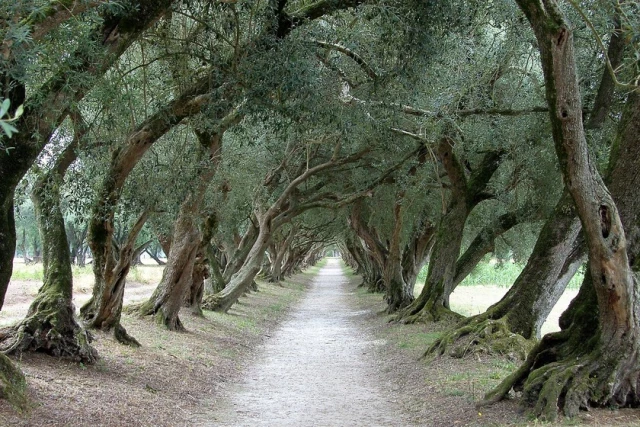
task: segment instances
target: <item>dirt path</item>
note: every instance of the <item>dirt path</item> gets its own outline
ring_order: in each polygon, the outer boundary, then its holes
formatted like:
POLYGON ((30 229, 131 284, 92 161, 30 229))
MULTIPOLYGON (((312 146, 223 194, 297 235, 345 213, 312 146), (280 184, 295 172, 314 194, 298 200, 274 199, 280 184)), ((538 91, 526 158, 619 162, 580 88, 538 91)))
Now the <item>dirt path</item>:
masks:
POLYGON ((358 323, 362 317, 349 303, 346 286, 348 281, 343 274, 338 260, 331 259, 315 279, 307 295, 285 323, 273 335, 258 353, 255 364, 248 368, 241 383, 231 390, 228 404, 215 415, 211 425, 333 426, 339 425, 394 426, 406 426, 410 423, 394 400, 392 390, 386 390, 381 386, 373 349, 377 342, 367 335, 358 323))

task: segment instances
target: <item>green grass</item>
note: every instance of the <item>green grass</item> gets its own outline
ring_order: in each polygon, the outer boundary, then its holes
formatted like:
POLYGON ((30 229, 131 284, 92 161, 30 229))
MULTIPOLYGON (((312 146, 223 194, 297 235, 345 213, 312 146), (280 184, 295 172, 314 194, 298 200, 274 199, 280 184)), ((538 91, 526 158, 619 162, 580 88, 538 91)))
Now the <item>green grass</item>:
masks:
POLYGON ((36 264, 28 265, 15 263, 13 267, 12 280, 34 280, 43 281, 43 264, 40 263, 36 264))
POLYGON ((417 333, 408 334, 398 341, 398 347, 408 349, 417 349, 415 348, 425 349, 429 347, 436 339, 440 337, 441 333, 437 332, 415 332, 417 333))
MULTIPOLYGON (((515 281, 523 269, 525 265, 523 264, 511 262, 498 263, 487 261, 481 261, 474 269, 460 284, 460 286, 489 286, 510 287, 515 281)), ((579 289, 584 277, 584 273, 581 269, 572 279, 569 283, 568 289, 579 289)), ((417 283, 422 284, 426 278, 428 266, 424 266, 417 279, 417 283)))

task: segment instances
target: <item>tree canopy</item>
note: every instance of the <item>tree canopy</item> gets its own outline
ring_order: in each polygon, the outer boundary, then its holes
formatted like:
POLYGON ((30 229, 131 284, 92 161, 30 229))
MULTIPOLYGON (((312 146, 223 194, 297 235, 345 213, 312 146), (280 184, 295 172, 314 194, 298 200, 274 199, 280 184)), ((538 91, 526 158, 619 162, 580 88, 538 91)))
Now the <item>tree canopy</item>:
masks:
MULTIPOLYGON (((512 388, 521 389, 538 416, 553 420, 559 410, 569 416, 588 406, 638 406, 640 337, 637 293, 638 179, 640 10, 637 1, 545 1, 285 0, 136 0, 96 1, 2 0, 0 46, 0 309, 17 254, 29 262, 44 260, 44 284, 25 319, 0 338, 0 348, 9 355, 34 350, 89 363, 97 358, 85 329, 111 330, 124 345, 140 345, 119 323, 123 309, 148 317, 170 330, 183 330, 179 309, 227 311, 260 275, 276 282, 316 262, 327 247, 337 248, 370 291, 384 293, 388 313, 400 323, 452 321, 451 329, 426 351, 430 356, 511 349, 527 357, 522 366, 485 400, 489 403, 504 398, 512 388), (481 315, 465 318, 452 310, 448 299, 455 288, 486 258, 519 262, 525 267, 505 297, 481 315), (149 300, 139 306, 122 308, 128 270, 145 250, 160 262, 161 251, 167 256, 163 278, 149 300), (562 318, 560 332, 540 338, 540 327, 572 277, 582 267, 586 272, 580 293, 562 318), (71 263, 84 264, 89 256, 95 280, 92 297, 76 314, 71 299, 71 263), (426 276, 420 294, 413 289, 424 267, 426 276)), ((19 385, 9 359, 0 353, 0 384, 19 385)))

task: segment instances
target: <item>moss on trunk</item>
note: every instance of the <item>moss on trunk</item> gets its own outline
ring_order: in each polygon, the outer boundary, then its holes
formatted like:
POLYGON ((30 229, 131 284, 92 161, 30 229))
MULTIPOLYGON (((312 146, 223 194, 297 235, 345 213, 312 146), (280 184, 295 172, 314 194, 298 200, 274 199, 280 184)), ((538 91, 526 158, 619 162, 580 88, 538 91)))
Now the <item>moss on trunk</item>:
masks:
POLYGON ((69 247, 60 205, 60 183, 68 166, 75 160, 78 140, 83 134, 76 129, 76 138, 60 155, 52 169, 36 181, 31 197, 33 201, 43 248, 44 276, 43 284, 28 311, 26 318, 14 326, 3 329, 0 335, 0 349, 6 353, 17 354, 27 351, 39 351, 58 357, 62 357, 85 363, 93 363, 97 358, 97 351, 89 345, 91 337, 76 321, 72 297, 73 282, 69 247))
POLYGON ((27 408, 26 389, 26 381, 24 376, 20 370, 16 367, 8 357, 1 353, 0 354, 0 399, 5 399, 18 410, 23 410, 27 408))
POLYGON ((513 285, 501 300, 481 314, 464 319, 451 330, 447 331, 429 347, 424 356, 436 356, 448 354, 454 357, 461 357, 468 353, 479 352, 504 354, 524 359, 539 335, 541 326, 560 297, 579 266, 583 263, 585 248, 583 242, 578 236, 581 227, 568 192, 564 192, 552 214, 547 220, 541 231, 533 251, 525 267, 513 285))
POLYGON ((581 102, 575 64, 572 32, 556 1, 542 3, 517 0, 530 22, 536 36, 540 50, 555 145, 561 168, 582 223, 589 251, 588 271, 579 295, 562 318, 562 332, 546 335, 530 354, 522 366, 486 396, 484 404, 500 400, 513 388, 522 390, 524 401, 533 406, 536 415, 547 420, 555 419, 559 410, 568 416, 576 415, 579 410, 591 406, 640 406, 640 328, 639 323, 640 303, 637 288, 636 272, 631 271, 640 252, 633 238, 628 243, 626 237, 636 235, 640 213, 637 202, 640 188, 640 177, 637 173, 639 155, 640 95, 636 92, 629 95, 620 125, 611 160, 616 163, 611 175, 618 184, 607 190, 590 157, 583 128, 581 102))

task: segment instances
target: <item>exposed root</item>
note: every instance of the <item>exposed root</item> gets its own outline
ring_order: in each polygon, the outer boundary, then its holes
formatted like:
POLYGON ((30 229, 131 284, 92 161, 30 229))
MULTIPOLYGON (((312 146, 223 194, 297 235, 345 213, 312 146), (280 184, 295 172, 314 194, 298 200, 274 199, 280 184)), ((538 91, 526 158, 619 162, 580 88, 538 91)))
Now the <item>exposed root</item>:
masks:
POLYGON ((26 381, 23 374, 12 362, 8 357, 1 353, 0 354, 0 399, 5 399, 18 410, 25 410, 27 405, 26 392, 26 381))
POLYGON ((223 312, 225 313, 229 310, 224 308, 223 302, 223 298, 214 294, 215 295, 209 295, 204 298, 201 305, 202 308, 208 310, 218 312, 223 312))
POLYGON ((468 354, 473 353, 498 354, 514 359, 525 360, 534 344, 532 340, 527 340, 522 336, 511 331, 505 319, 494 320, 486 319, 478 322, 464 323, 445 333, 428 348, 423 357, 437 357, 446 353, 452 357, 461 358, 468 354))
POLYGON ((171 331, 183 332, 187 330, 186 329, 180 320, 178 316, 173 317, 169 317, 164 314, 163 310, 159 310, 153 315, 156 323, 163 326, 167 329, 171 331))
POLYGON ((141 317, 152 316, 156 324, 163 326, 168 330, 181 332, 186 330, 182 323, 177 315, 175 317, 171 316, 166 316, 162 307, 156 307, 153 301, 151 300, 140 304, 134 304, 129 306, 124 310, 128 313, 135 313, 141 317))
POLYGON ((122 309, 122 313, 125 313, 131 315, 137 315, 142 316, 149 315, 152 313, 144 313, 143 311, 143 307, 145 307, 146 303, 133 303, 123 307, 122 309))
POLYGON ((425 307, 415 313, 411 305, 404 310, 399 311, 397 315, 390 320, 392 322, 398 322, 404 324, 424 323, 444 321, 454 323, 458 322, 465 317, 439 305, 433 305, 430 310, 425 307))
MULTIPOLYGON (((534 415, 546 421, 556 420, 559 411, 568 417, 576 416, 581 409, 587 409, 591 406, 606 407, 640 406, 640 363, 636 349, 620 349, 620 351, 605 351, 599 346, 587 354, 580 354, 581 349, 571 352, 563 352, 567 345, 567 332, 564 331, 547 335, 532 351, 523 365, 488 394, 477 406, 484 406, 502 400, 512 389, 523 392, 523 402, 533 407, 534 415), (565 357, 558 358, 558 354, 565 354, 565 357)), ((584 348, 590 348, 592 343, 584 343, 584 348)))
POLYGON ((119 323, 114 327, 114 336, 116 340, 122 344, 132 347, 137 348, 142 346, 135 338, 128 334, 125 328, 119 323))
POLYGON ((14 326, 5 328, 0 331, 0 350, 6 354, 20 354, 24 352, 42 352, 54 356, 88 364, 94 363, 98 358, 97 352, 90 344, 92 338, 90 334, 75 321, 73 306, 56 298, 49 297, 45 295, 33 303, 26 318, 14 326))

